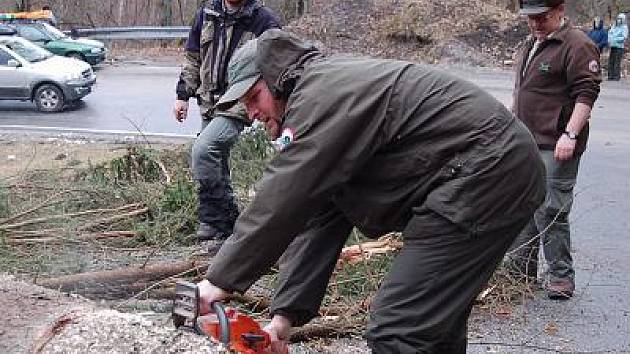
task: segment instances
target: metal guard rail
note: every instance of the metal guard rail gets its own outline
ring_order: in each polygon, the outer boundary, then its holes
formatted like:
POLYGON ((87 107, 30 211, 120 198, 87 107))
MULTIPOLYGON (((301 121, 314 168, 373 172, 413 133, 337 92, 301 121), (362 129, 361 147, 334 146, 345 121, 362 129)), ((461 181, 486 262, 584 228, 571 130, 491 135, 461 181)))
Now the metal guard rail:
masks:
POLYGON ((140 27, 111 27, 74 29, 70 31, 65 31, 66 34, 75 37, 85 37, 102 40, 142 40, 165 39, 184 39, 188 37, 190 27, 186 26, 161 27, 157 26, 142 26, 140 27))

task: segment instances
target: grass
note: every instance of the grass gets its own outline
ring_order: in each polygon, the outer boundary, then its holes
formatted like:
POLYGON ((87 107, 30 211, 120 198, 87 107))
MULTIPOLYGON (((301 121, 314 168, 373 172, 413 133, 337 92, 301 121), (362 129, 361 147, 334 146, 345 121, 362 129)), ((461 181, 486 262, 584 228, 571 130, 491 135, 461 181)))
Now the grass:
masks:
MULTIPOLYGON (((121 155, 99 163, 71 160, 72 164, 61 168, 26 170, 19 175, 6 178, 0 182, 0 268, 13 274, 65 274, 90 268, 91 259, 109 248, 128 249, 153 247, 158 249, 167 245, 184 246, 191 244, 190 234, 195 231, 197 202, 196 185, 188 168, 189 146, 180 146, 158 149, 140 145, 128 145, 121 155), (131 232, 135 237, 117 237, 104 241, 86 241, 86 237, 103 236, 110 232, 131 232), (60 261, 56 258, 67 258, 60 261)), ((242 205, 248 202, 252 184, 262 175, 263 166, 273 153, 263 131, 251 128, 244 134, 233 150, 231 161, 234 185, 242 205)))

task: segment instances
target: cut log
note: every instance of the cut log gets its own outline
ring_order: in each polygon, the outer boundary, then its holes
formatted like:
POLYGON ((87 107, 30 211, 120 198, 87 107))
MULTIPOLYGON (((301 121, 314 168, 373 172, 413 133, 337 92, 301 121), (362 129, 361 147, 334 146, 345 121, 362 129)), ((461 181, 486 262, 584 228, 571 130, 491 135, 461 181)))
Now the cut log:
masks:
POLYGON ((37 280, 36 284, 64 292, 75 293, 91 299, 115 299, 124 298, 137 292, 144 287, 153 282, 157 282, 176 275, 182 275, 188 272, 193 272, 204 273, 208 266, 208 262, 192 261, 183 261, 179 262, 157 264, 144 267, 135 266, 107 271, 91 272, 37 280))
POLYGON ((390 235, 386 235, 375 241, 370 241, 350 246, 344 247, 341 252, 339 259, 340 262, 355 263, 364 259, 369 259, 372 255, 384 254, 399 250, 403 244, 400 240, 390 235))

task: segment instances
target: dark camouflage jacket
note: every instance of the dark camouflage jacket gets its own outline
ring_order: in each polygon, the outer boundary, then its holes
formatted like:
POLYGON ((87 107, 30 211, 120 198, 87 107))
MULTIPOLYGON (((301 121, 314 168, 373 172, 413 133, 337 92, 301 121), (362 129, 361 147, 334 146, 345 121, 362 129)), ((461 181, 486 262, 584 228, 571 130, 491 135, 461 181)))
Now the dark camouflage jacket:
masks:
POLYGON ((235 49, 248 40, 258 36, 268 29, 281 27, 280 21, 275 13, 265 7, 257 0, 246 0, 242 8, 236 13, 230 14, 224 9, 223 0, 212 0, 197 12, 194 23, 190 31, 186 46, 185 59, 177 86, 177 98, 181 100, 187 100, 192 97, 197 98, 202 116, 206 119, 211 118, 215 101, 227 90, 227 65, 235 49))

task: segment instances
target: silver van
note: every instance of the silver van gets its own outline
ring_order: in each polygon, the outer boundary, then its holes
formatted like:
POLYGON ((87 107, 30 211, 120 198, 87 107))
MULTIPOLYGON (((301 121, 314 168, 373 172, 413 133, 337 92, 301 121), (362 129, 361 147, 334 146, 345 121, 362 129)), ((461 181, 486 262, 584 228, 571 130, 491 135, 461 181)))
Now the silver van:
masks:
POLYGON ((22 38, 11 35, 0 35, 0 100, 30 100, 34 102, 39 110, 43 112, 59 112, 67 105, 79 100, 91 92, 96 79, 94 72, 88 63, 72 58, 58 56, 22 38))

